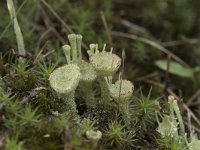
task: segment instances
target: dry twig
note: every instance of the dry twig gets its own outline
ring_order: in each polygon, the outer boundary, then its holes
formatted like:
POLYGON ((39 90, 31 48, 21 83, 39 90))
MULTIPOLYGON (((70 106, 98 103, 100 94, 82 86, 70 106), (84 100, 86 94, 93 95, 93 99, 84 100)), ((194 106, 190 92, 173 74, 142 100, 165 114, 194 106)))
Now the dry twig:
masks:
POLYGON ((101 12, 101 15, 102 21, 104 25, 106 32, 108 40, 110 45, 113 46, 113 42, 110 31, 108 27, 108 26, 105 16, 103 12, 101 12))
POLYGON ((170 56, 172 57, 170 58, 172 58, 181 64, 187 67, 188 67, 190 66, 186 63, 180 58, 167 49, 153 41, 149 40, 145 38, 130 34, 121 32, 113 32, 111 33, 113 36, 117 36, 126 38, 136 40, 142 42, 151 46, 158 49, 159 50, 170 56))

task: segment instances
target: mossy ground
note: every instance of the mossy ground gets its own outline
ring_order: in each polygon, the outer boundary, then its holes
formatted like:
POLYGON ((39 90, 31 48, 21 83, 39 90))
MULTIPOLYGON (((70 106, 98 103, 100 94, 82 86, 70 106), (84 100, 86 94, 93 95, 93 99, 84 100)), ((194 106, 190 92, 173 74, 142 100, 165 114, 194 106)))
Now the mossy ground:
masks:
MULTIPOLYGON (((177 141, 171 141, 169 137, 162 138, 156 130, 158 126, 155 116, 156 111, 166 115, 168 111, 166 95, 173 94, 184 100, 179 101, 180 107, 187 132, 189 136, 191 126, 192 127, 199 136, 200 120, 199 101, 200 99, 199 84, 196 79, 192 81, 189 79, 170 74, 157 68, 154 62, 160 59, 167 59, 169 52, 173 53, 191 67, 200 66, 200 44, 198 39, 200 32, 200 21, 199 12, 200 2, 193 0, 168 0, 164 1, 156 0, 129 0, 125 1, 117 0, 96 0, 95 2, 86 0, 73 1, 69 0, 14 0, 18 21, 22 31, 27 55, 23 57, 27 60, 23 63, 19 63, 19 58, 15 36, 12 23, 7 8, 6 1, 0 1, 0 71, 2 78, 0 81, 0 148, 11 150, 31 149, 35 150, 84 149, 93 149, 97 147, 101 149, 166 149, 181 150, 184 148, 179 145, 177 141), (123 119, 116 103, 112 102, 109 106, 105 107, 100 105, 96 108, 91 109, 87 109, 83 94, 79 88, 77 89, 76 100, 79 117, 72 117, 67 114, 65 104, 62 100, 50 87, 48 78, 51 72, 58 67, 66 64, 65 56, 61 49, 62 45, 67 44, 67 35, 72 32, 83 34, 83 48, 84 60, 88 59, 86 52, 90 43, 98 43, 103 49, 103 44, 107 42, 107 47, 114 47, 113 51, 121 57, 122 49, 125 49, 126 55, 124 73, 124 78, 131 80, 134 84, 135 90, 130 102, 131 122, 131 126, 127 126, 123 119), (102 138, 97 145, 91 140, 86 137, 85 132, 92 129, 99 130, 104 134, 102 138), (191 125, 187 114, 191 114, 192 111, 191 125), (165 48, 170 51, 163 52, 161 48, 165 48)), ((97 99, 100 98, 100 89, 98 83, 93 86, 97 99)), ((200 75, 197 72, 198 79, 200 75)))

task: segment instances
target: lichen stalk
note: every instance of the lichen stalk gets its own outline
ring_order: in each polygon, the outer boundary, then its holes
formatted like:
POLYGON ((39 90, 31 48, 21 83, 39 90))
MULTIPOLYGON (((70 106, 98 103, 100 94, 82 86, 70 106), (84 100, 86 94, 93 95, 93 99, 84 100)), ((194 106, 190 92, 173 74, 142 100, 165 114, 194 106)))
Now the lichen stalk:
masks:
POLYGON ((82 81, 79 85, 84 95, 86 104, 88 108, 92 108, 96 107, 95 95, 92 87, 94 85, 90 82, 86 82, 82 81))
POLYGON ((177 101, 173 96, 169 96, 168 98, 169 100, 169 104, 173 106, 173 108, 178 120, 180 128, 180 133, 182 137, 186 144, 187 145, 188 144, 185 132, 185 128, 181 114, 180 110, 179 109, 179 105, 178 107, 177 101))
POLYGON ((72 59, 71 61, 71 54, 70 50, 71 52, 71 47, 69 45, 65 45, 61 48, 63 48, 63 51, 67 60, 68 65, 70 62, 71 64, 72 59))
POLYGON ((82 35, 76 35, 76 41, 77 47, 78 59, 81 60, 82 58, 81 47, 82 39, 82 35))
POLYGON ((72 93, 66 94, 62 94, 61 97, 64 101, 67 107, 66 106, 67 111, 71 113, 72 115, 76 115, 77 113, 77 111, 76 106, 77 108, 75 101, 75 91, 70 92, 72 93))
POLYGON ((72 56, 72 60, 75 61, 77 60, 77 44, 76 40, 77 36, 75 34, 72 34, 68 35, 68 38, 71 46, 72 56))
POLYGON ((110 96, 109 87, 107 82, 104 77, 99 77, 99 81, 101 89, 101 103, 104 105, 108 105, 110 101, 110 96))
POLYGON ((124 121, 127 125, 128 127, 130 124, 130 120, 131 118, 130 113, 129 109, 130 111, 129 106, 129 102, 127 101, 123 101, 125 102, 122 102, 118 104, 119 108, 119 110, 121 113, 124 120, 124 121))
POLYGON ((180 129, 180 133, 183 139, 185 140, 186 144, 187 144, 186 136, 185 133, 185 129, 183 121, 179 108, 176 100, 173 101, 174 109, 174 110, 176 114, 177 118, 179 122, 180 129))

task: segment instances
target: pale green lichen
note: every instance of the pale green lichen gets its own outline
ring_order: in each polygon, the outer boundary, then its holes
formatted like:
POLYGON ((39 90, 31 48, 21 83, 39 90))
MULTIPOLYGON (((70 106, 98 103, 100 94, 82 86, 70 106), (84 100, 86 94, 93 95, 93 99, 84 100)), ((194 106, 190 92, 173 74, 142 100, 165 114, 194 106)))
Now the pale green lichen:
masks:
POLYGON ((184 124, 182 119, 180 111, 178 106, 177 101, 174 96, 169 96, 168 98, 168 102, 170 111, 170 115, 164 115, 164 117, 161 116, 162 120, 162 122, 160 122, 157 115, 156 114, 158 125, 157 131, 161 134, 162 137, 169 136, 174 139, 178 141, 180 141, 186 145, 188 145, 187 137, 186 136, 184 124))
POLYGON ((95 105, 95 99, 93 90, 92 85, 95 80, 96 80, 97 76, 96 72, 92 66, 88 63, 86 61, 82 60, 81 46, 82 40, 82 35, 70 34, 68 37, 70 44, 70 46, 68 45, 63 46, 63 50, 64 52, 68 63, 72 63, 77 64, 77 65, 80 69, 81 76, 80 77, 80 83, 79 85, 84 95, 87 107, 94 107, 95 105))
POLYGON ((71 63, 72 60, 71 55, 71 47, 69 45, 65 45, 62 47, 66 58, 68 64, 71 63))
POLYGON ((97 77, 96 72, 92 66, 90 64, 83 60, 79 60, 81 61, 77 61, 76 63, 79 67, 80 68, 81 76, 80 80, 86 82, 91 82, 95 81, 97 77))
POLYGON ((161 136, 165 137, 163 136, 169 136, 177 138, 178 136, 178 124, 179 124, 175 119, 175 118, 170 117, 172 116, 164 115, 163 119, 162 117, 162 122, 158 122, 158 126, 157 130, 161 135, 161 136))
POLYGON ((78 35, 74 34, 69 34, 68 37, 68 41, 69 39, 71 49, 70 54, 70 55, 72 59, 72 61, 82 60, 80 59, 82 59, 81 48, 82 39, 82 35, 76 34, 78 35))
POLYGON ((100 76, 110 76, 114 74, 119 68, 121 64, 121 60, 117 55, 113 54, 110 52, 101 52, 96 54, 95 54, 90 57, 90 62, 91 64, 95 69, 100 76))
POLYGON ((110 98, 110 94, 109 87, 105 78, 103 77, 99 77, 98 80, 99 84, 100 82, 101 94, 101 104, 105 105, 105 106, 109 104, 111 99, 110 98))
POLYGON ((98 77, 98 80, 100 84, 101 90, 101 102, 103 105, 107 105, 110 101, 110 97, 109 88, 106 81, 104 77, 112 76, 119 68, 121 64, 121 58, 114 54, 112 54, 112 48, 110 52, 106 52, 105 49, 105 44, 103 50, 100 52, 99 52, 97 44, 90 44, 90 50, 88 50, 88 54, 90 57, 89 56, 90 63, 95 69, 97 73, 98 77))
POLYGON ((71 34, 69 35, 68 36, 68 37, 70 43, 70 47, 69 45, 65 45, 63 46, 63 50, 64 52, 68 63, 73 63, 78 65, 80 69, 81 75, 81 81, 91 82, 95 80, 97 77, 96 73, 94 69, 90 64, 83 60, 82 61, 81 47, 82 37, 81 35, 71 34))
POLYGON ((99 52, 97 48, 98 47, 97 44, 93 44, 93 43, 89 45, 89 49, 90 48, 87 52, 89 56, 91 56, 95 54, 96 53, 97 54, 99 52))
POLYGON ((68 37, 70 44, 72 52, 72 60, 75 60, 76 61, 78 57, 77 54, 77 47, 76 36, 77 38, 76 34, 69 34, 68 37))
POLYGON ((102 133, 98 130, 96 131, 92 130, 88 130, 90 131, 86 131, 86 134, 87 138, 93 140, 97 141, 101 139, 102 137, 102 133))
POLYGON ((198 138, 193 135, 192 134, 191 141, 188 145, 189 150, 199 150, 200 148, 200 140, 198 140, 198 138))
POLYGON ((186 141, 187 144, 186 136, 185 129, 185 128, 181 114, 177 101, 174 96, 169 96, 168 98, 168 102, 170 106, 171 109, 172 107, 174 111, 178 120, 180 128, 180 135, 182 138, 182 139, 186 141))
POLYGON ((87 131, 86 132, 86 136, 90 141, 91 139, 93 143, 93 147, 97 147, 98 142, 102 137, 102 132, 98 130, 97 131, 91 130, 87 131))
POLYGON ((76 39, 77 49, 78 59, 81 60, 82 58, 81 47, 82 39, 82 35, 78 34, 77 36, 76 34, 76 39))
POLYGON ((131 84, 133 83, 127 80, 119 80, 114 84, 110 84, 109 88, 111 97, 115 100, 116 100, 117 104, 118 104, 119 108, 120 111, 123 116, 125 122, 129 125, 130 125, 130 120, 131 118, 129 110, 129 101, 128 101, 132 96, 134 88, 133 84, 131 84))
POLYGON ((79 67, 75 64, 70 64, 58 68, 52 72, 49 78, 51 87, 57 92, 59 93, 62 98, 65 102, 68 107, 67 110, 69 110, 72 114, 76 114, 77 110, 76 109, 76 104, 74 98, 74 93, 79 83, 80 77, 81 75, 79 67))
POLYGON ((84 95, 86 104, 88 108, 95 107, 96 103, 95 98, 95 94, 93 88, 93 82, 96 80, 97 76, 95 71, 93 67, 88 63, 85 61, 81 60, 76 62, 80 69, 81 74, 80 83, 79 85, 84 95))
POLYGON ((134 87, 132 83, 133 82, 131 82, 127 80, 118 80, 115 84, 111 84, 109 88, 111 97, 114 97, 112 98, 118 101, 125 101, 130 99, 133 93, 134 87))
POLYGON ((70 64, 58 68, 52 72, 49 78, 51 87, 57 92, 60 94, 65 94, 69 93, 77 88, 80 79, 81 73, 80 75, 80 70, 78 66, 74 64, 70 64))

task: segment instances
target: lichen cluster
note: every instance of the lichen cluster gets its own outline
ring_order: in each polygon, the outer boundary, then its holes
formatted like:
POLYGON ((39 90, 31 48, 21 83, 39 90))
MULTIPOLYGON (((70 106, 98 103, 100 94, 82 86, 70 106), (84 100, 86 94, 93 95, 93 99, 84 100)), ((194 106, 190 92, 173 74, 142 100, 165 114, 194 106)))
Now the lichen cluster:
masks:
MULTIPOLYGON (((74 96, 68 97, 69 93, 75 93, 78 84, 84 93, 86 97, 86 104, 88 108, 95 107, 99 104, 108 105, 112 99, 117 100, 119 104, 119 106, 127 102, 131 98, 133 91, 133 85, 130 81, 124 80, 120 80, 113 84, 111 82, 110 86, 107 79, 112 77, 118 70, 121 64, 121 58, 115 54, 112 53, 112 48, 110 52, 105 52, 105 45, 103 50, 99 51, 97 44, 90 44, 88 52, 89 58, 89 63, 82 59, 81 50, 81 44, 82 36, 80 35, 71 34, 67 36, 71 45, 64 45, 63 50, 67 60, 68 64, 59 68, 52 72, 49 79, 51 87, 59 94, 65 96, 62 96, 70 107, 74 107, 75 102, 74 96), (92 88, 92 84, 97 80, 100 84, 101 92, 101 98, 99 102, 95 99, 94 92, 92 88), (72 99, 69 98, 74 98, 72 99)), ((78 111, 73 111, 72 114, 76 113, 78 111)), ((75 108, 72 109, 75 110, 75 108)))

